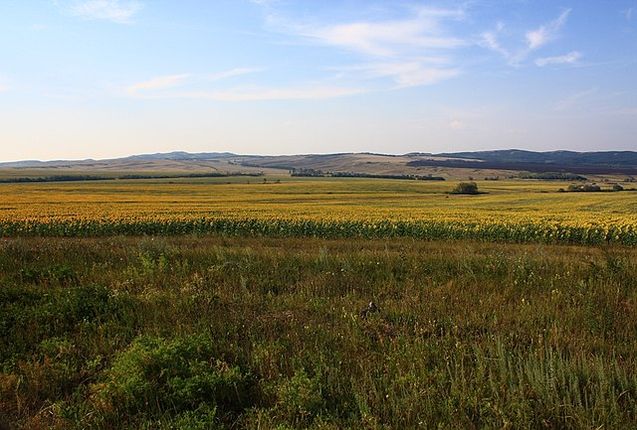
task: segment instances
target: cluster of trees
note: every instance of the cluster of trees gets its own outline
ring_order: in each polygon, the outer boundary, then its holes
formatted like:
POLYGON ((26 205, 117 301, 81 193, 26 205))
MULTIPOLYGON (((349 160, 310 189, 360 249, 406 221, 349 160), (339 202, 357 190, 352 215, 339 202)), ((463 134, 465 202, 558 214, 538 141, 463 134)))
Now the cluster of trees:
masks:
POLYGON ((451 192, 451 194, 460 194, 473 195, 480 194, 480 192, 476 183, 477 182, 460 182, 451 192))
POLYGON ((445 181, 444 177, 428 175, 389 174, 377 174, 354 172, 326 172, 319 170, 307 168, 308 169, 302 168, 298 169, 290 169, 290 175, 294 177, 336 177, 359 178, 397 179, 410 180, 420 180, 441 181, 445 181))
POLYGON ((28 183, 51 182, 63 182, 84 181, 107 180, 111 180, 116 178, 110 177, 99 176, 83 175, 54 175, 56 176, 36 177, 22 177, 6 178, 0 179, 0 183, 28 183))
POLYGON ((147 175, 135 174, 119 176, 117 179, 124 179, 128 180, 141 179, 161 179, 184 178, 208 178, 227 177, 236 176, 259 177, 264 176, 263 172, 211 172, 207 173, 176 174, 170 175, 147 175))
POLYGON ((159 175, 139 174, 134 174, 115 176, 76 175, 61 175, 34 177, 23 177, 1 178, 0 183, 31 183, 54 182, 70 182, 93 181, 115 180, 158 179, 187 178, 206 178, 223 177, 238 176, 259 177, 264 176, 263 172, 246 173, 244 172, 210 172, 208 173, 174 174, 159 175))
POLYGON ((573 184, 569 185, 565 191, 562 187, 560 190, 562 192, 593 192, 612 191, 616 192, 625 190, 623 186, 619 184, 614 184, 611 189, 604 190, 597 184, 588 183, 586 184, 573 184))
POLYGON ((519 176, 522 179, 552 180, 557 180, 580 181, 587 181, 587 177, 571 173, 555 172, 544 172, 542 173, 524 173, 519 176))

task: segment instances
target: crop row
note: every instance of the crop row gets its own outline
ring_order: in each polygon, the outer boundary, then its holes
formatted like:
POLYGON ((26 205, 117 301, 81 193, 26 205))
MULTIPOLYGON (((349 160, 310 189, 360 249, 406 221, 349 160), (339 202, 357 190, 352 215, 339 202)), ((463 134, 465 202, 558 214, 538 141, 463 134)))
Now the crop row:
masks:
POLYGON ((35 236, 84 237, 118 235, 167 235, 208 234, 232 236, 348 238, 383 238, 406 237, 428 240, 450 240, 463 239, 504 242, 531 243, 556 243, 589 245, 614 244, 637 246, 637 226, 630 224, 621 225, 609 223, 602 224, 572 225, 547 222, 471 222, 428 220, 393 220, 375 221, 349 220, 285 219, 281 218, 265 219, 253 218, 139 219, 130 218, 126 219, 103 219, 81 220, 73 219, 5 221, 0 222, 0 237, 35 236))

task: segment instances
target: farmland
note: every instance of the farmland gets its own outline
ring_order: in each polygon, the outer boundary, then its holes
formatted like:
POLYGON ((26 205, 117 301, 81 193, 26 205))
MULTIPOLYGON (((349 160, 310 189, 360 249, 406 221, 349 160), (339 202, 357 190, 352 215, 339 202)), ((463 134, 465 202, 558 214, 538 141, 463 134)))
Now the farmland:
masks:
POLYGON ((349 178, 294 178, 270 175, 262 177, 185 178, 44 183, 0 184, 0 424, 17 429, 223 429, 566 428, 633 428, 637 422, 637 323, 634 317, 637 307, 637 193, 629 191, 586 193, 559 192, 565 182, 531 181, 477 181, 482 195, 452 195, 456 181, 420 181, 349 178))
POLYGON ((637 245, 637 194, 631 191, 615 193, 559 193, 558 189, 566 186, 563 182, 518 181, 481 181, 479 185, 484 194, 476 196, 448 195, 455 181, 440 182, 326 178, 275 177, 258 178, 249 177, 128 181, 94 181, 81 183, 0 184, 3 199, 0 203, 0 235, 92 236, 118 234, 209 234, 278 236, 353 237, 411 237, 425 239, 478 239, 490 241, 592 244, 614 243, 628 245, 637 245))

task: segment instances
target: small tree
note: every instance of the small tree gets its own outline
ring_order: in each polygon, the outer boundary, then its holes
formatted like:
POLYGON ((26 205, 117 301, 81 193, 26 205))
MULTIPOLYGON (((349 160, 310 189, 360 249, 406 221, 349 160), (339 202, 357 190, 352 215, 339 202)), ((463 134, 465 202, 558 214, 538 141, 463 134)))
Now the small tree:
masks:
POLYGON ((615 191, 623 191, 624 189, 622 185, 618 184, 614 184, 612 188, 614 192, 615 191))
POLYGON ((454 194, 467 194, 472 195, 479 194, 478 185, 474 182, 461 182, 453 189, 451 193, 454 194))

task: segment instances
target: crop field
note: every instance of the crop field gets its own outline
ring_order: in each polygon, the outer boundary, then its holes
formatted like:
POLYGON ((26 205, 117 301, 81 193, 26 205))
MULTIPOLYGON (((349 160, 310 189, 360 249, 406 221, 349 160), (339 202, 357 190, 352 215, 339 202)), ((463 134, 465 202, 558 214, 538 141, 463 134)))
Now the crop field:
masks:
POLYGON ((73 183, 0 184, 0 429, 371 429, 612 429, 637 428, 637 195, 634 191, 583 193, 558 192, 565 182, 523 181, 478 181, 479 195, 449 195, 456 182, 291 177, 258 177, 92 181, 73 183))
POLYGON ((253 178, 230 178, 117 181, 96 181, 76 183, 0 184, 0 236, 32 235, 55 236, 79 236, 164 234, 207 234, 334 238, 345 237, 379 238, 404 237, 427 239, 477 239, 486 241, 637 245, 637 193, 633 191, 590 193, 566 193, 557 191, 568 186, 563 182, 515 181, 480 181, 479 186, 483 194, 472 196, 447 194, 455 186, 453 181, 438 182, 366 179, 302 179, 285 177, 253 178))

